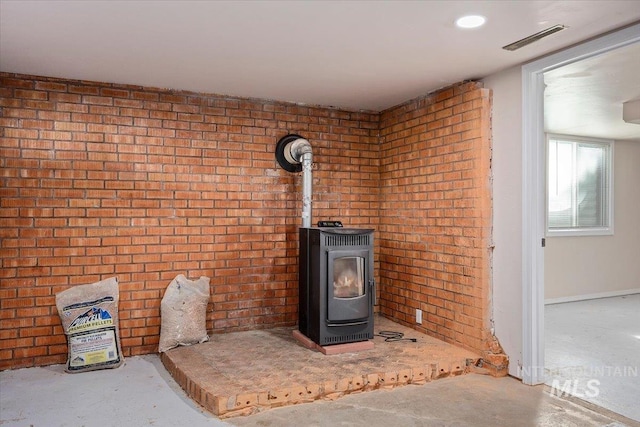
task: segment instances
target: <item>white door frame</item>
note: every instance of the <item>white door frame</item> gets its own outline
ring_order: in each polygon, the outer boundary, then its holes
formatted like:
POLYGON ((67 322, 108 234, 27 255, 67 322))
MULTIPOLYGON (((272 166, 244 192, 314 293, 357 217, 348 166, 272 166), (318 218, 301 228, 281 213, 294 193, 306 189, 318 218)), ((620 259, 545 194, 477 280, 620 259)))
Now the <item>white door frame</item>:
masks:
POLYGON ((544 255, 541 243, 545 235, 545 165, 543 116, 544 112, 544 73, 562 66, 595 56, 640 41, 640 23, 623 29, 529 63, 522 67, 523 136, 522 165, 523 177, 522 224, 523 230, 522 267, 523 302, 522 381, 526 384, 532 385, 544 383, 545 379, 544 370, 544 255))

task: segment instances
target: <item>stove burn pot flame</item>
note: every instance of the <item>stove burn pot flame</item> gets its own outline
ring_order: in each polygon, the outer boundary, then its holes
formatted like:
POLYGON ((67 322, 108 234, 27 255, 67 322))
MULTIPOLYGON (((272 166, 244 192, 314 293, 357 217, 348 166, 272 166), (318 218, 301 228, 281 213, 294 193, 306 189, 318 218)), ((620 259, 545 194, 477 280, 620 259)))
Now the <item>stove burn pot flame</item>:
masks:
POLYGON ((311 228, 312 212, 312 169, 313 157, 311 145, 307 139, 295 134, 289 134, 279 140, 276 147, 276 158, 281 167, 290 172, 298 172, 302 171, 302 228, 311 228))

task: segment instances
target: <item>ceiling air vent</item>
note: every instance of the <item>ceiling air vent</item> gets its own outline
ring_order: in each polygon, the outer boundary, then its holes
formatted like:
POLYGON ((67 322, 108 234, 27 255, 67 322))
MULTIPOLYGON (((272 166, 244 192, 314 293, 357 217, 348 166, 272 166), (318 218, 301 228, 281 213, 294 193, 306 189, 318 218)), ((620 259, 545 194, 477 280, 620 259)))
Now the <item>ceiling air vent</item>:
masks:
POLYGON ((513 51, 535 42, 545 37, 565 29, 567 27, 563 25, 560 24, 553 26, 532 35, 502 47, 504 49, 509 51, 513 51))

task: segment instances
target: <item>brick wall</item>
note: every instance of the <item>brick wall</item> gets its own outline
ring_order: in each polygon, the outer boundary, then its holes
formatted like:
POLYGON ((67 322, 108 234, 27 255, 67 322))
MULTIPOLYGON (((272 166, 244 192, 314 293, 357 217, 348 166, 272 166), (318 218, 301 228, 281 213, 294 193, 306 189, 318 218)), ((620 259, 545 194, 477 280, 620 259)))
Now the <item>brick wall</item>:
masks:
POLYGON ((446 341, 486 353, 502 353, 490 332, 489 318, 491 249, 490 122, 490 92, 476 83, 463 83, 422 98, 416 99, 381 113, 380 170, 380 222, 378 235, 380 242, 380 284, 381 290, 380 311, 386 316, 446 341), (417 325, 415 321, 416 308, 423 310, 423 324, 417 325))
POLYGON ((276 141, 288 133, 300 133, 311 141, 314 151, 314 219, 339 219, 351 226, 376 228, 376 267, 380 309, 385 316, 434 336, 483 353, 487 361, 501 363, 502 350, 490 331, 491 201, 490 172, 490 92, 476 83, 462 83, 377 114, 119 85, 0 74, 0 369, 59 363, 66 358, 66 343, 55 307, 55 293, 69 287, 117 275, 120 282, 120 324, 124 356, 156 352, 160 325, 159 308, 164 289, 177 274, 211 277, 211 301, 206 328, 212 333, 295 324, 297 317, 297 229, 301 221, 300 176, 282 170, 273 157, 276 141), (424 310, 423 325, 415 325, 415 308, 424 310))
POLYGON ((53 79, 0 73, 0 369, 59 363, 66 359, 66 343, 55 306, 55 294, 69 287, 116 276, 120 283, 120 326, 124 356, 157 351, 160 325, 159 306, 166 285, 180 272, 190 277, 211 276, 211 300, 206 329, 217 332, 295 324, 297 317, 297 229, 300 224, 300 176, 280 169, 273 155, 277 140, 288 133, 300 133, 311 141, 314 148, 314 219, 340 219, 347 225, 377 228, 379 219, 379 115, 256 100, 239 99, 128 86, 53 79))

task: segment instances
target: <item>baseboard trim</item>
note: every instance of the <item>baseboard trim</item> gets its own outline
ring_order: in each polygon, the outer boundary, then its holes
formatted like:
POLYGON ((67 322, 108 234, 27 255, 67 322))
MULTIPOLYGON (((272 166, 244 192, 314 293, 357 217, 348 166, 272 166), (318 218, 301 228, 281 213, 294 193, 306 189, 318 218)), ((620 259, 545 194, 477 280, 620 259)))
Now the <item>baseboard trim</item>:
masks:
POLYGON ((635 289, 631 289, 618 291, 614 291, 598 293, 581 295, 565 297, 546 299, 544 300, 544 304, 547 305, 587 300, 621 296, 635 294, 640 294, 640 288, 635 289))

